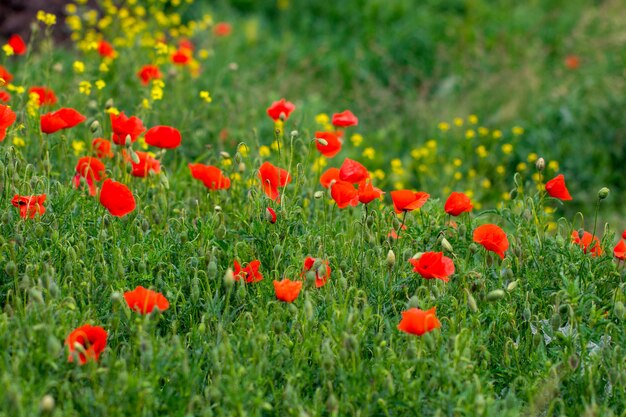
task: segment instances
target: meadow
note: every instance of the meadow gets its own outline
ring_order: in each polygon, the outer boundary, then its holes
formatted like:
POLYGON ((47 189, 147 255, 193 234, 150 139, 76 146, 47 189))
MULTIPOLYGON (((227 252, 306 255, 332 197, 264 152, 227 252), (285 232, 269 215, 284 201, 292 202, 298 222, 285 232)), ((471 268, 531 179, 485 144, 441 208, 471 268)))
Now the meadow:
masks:
POLYGON ((81 1, 67 5, 65 20, 41 10, 28 40, 13 37, 0 43, 0 416, 235 416, 563 416, 626 416, 626 288, 624 282, 626 234, 622 213, 625 122, 623 88, 626 61, 623 5, 618 1, 546 0, 534 2, 430 0, 415 8, 413 1, 350 0, 335 4, 306 0, 195 2, 188 0, 102 0, 98 12, 81 1), (71 31, 71 44, 54 44, 51 30, 63 24, 71 31))

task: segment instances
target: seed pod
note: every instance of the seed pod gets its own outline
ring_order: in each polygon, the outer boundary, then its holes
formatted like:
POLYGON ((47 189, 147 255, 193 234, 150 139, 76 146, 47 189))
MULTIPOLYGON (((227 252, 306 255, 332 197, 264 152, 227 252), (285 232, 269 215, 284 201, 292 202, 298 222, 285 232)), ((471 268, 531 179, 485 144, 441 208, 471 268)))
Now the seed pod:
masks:
POLYGON ((492 291, 487 294, 486 299, 487 301, 492 302, 497 301, 501 299, 505 296, 505 292, 501 289, 497 289, 492 291))

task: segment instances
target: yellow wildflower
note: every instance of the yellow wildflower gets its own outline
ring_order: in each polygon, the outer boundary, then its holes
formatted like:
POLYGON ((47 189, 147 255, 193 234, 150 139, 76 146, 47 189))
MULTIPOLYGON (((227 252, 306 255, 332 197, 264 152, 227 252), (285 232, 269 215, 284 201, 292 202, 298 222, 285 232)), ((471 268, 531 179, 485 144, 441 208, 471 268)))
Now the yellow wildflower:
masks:
POLYGON ((370 147, 366 147, 368 148, 365 148, 362 154, 362 156, 371 160, 374 159, 375 155, 375 151, 374 148, 370 147))
POLYGON ((356 133, 352 135, 351 135, 350 139, 352 143, 355 147, 358 147, 362 144, 363 140, 363 139, 362 135, 356 133))
POLYGON ((502 146, 501 148, 503 153, 507 155, 512 153, 513 149, 513 147, 511 144, 507 143, 503 145, 502 146))
POLYGON ((449 131, 450 127, 449 123, 445 122, 440 122, 438 125, 438 129, 443 132, 449 131))
POLYGON ((202 90, 204 91, 200 91, 199 95, 202 100, 207 103, 211 103, 212 102, 212 98, 209 92, 210 91, 202 90))
POLYGON ((266 157, 270 156, 271 152, 269 147, 264 145, 259 148, 259 155, 262 157, 266 157))
POLYGON ((74 140, 71 145, 75 156, 79 156, 84 151, 86 147, 85 142, 81 141, 74 140))
POLYGON ((457 117, 453 119, 453 123, 458 127, 463 126, 464 121, 463 120, 462 118, 458 117, 457 117))
POLYGON ((516 136, 522 135, 524 133, 524 129, 522 127, 518 126, 514 126, 512 129, 512 133, 516 136))
POLYGON ((473 114, 468 116, 468 122, 473 125, 476 125, 478 122, 478 117, 475 115, 473 114))
POLYGON ((74 72, 79 73, 83 73, 85 69, 85 64, 81 61, 74 61, 73 66, 73 68, 74 72))
POLYGON ((16 136, 15 135, 12 142, 14 146, 20 148, 25 146, 25 141, 23 138, 16 136))

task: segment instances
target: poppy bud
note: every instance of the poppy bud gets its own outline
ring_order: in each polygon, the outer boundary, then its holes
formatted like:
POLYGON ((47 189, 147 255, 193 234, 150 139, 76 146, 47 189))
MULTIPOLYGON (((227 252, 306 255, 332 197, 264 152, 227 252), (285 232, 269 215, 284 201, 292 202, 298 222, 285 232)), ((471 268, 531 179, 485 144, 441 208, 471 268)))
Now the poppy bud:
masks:
POLYGON ((15 277, 17 273, 17 267, 14 261, 8 261, 5 266, 5 271, 9 277, 15 277))
POLYGON ((583 239, 584 235, 584 228, 583 230, 582 228, 578 230, 578 233, 579 239, 583 239))
POLYGON ((273 250, 273 252, 274 256, 278 258, 281 254, 282 250, 282 246, 280 244, 276 244, 273 250))
POLYGON ((243 173, 245 171, 246 167, 245 163, 241 162, 238 165, 238 172, 243 173))
MULTIPOLYGON (((128 147, 130 146, 132 142, 132 138, 130 134, 127 134, 125 138, 125 146, 128 147)), ((136 164, 140 162, 139 161, 138 157, 136 162, 133 158, 133 160, 136 164)))
POLYGON ((32 301, 37 303, 39 304, 43 304, 44 302, 42 294, 39 290, 35 288, 31 288, 29 291, 29 295, 32 301))
POLYGON ((474 406, 475 406, 476 415, 483 415, 485 410, 486 405, 486 401, 484 395, 480 394, 477 394, 474 402, 475 402, 474 406))
POLYGON ((100 124, 98 120, 94 120, 91 124, 90 126, 90 130, 93 134, 94 133, 100 128, 100 124))
POLYGON ((315 140, 323 146, 327 146, 328 145, 328 141, 322 138, 316 138, 315 140))
POLYGON ((105 109, 108 110, 114 106, 114 102, 112 98, 111 98, 107 100, 105 104, 105 109))
POLYGON ((232 287, 232 286, 235 282, 235 280, 233 272, 231 268, 228 268, 223 278, 224 285, 227 287, 232 287))
POLYGON ((449 241, 444 237, 441 241, 442 248, 449 252, 453 252, 453 248, 449 241))
POLYGON ((469 309, 474 313, 478 312, 478 309, 477 304, 474 298, 470 292, 468 291, 470 290, 465 289, 465 290, 467 297, 467 304, 469 309))
POLYGON ((316 191, 314 194, 314 198, 318 200, 322 198, 323 198, 324 194, 324 192, 322 191, 316 191))
POLYGON ((311 302, 308 298, 305 300, 304 307, 305 314, 308 320, 311 320, 313 317, 314 312, 313 307, 311 302))
POLYGON ((518 285, 518 281, 517 280, 510 282, 507 286, 507 291, 510 292, 516 289, 517 285, 518 285))
POLYGON ((214 207, 214 211, 217 213, 220 213, 222 210, 221 206, 217 205, 214 207))
POLYGON ((530 320, 531 316, 531 311, 529 307, 527 306, 526 306, 523 311, 522 316, 525 321, 526 321, 530 320))
POLYGON ((491 302, 493 301, 497 301, 501 299, 505 296, 505 292, 501 289, 497 289, 492 291, 487 294, 486 299, 486 300, 491 302))
POLYGON ((540 157, 536 162, 536 169, 540 172, 542 172, 545 168, 545 162, 544 158, 540 157))
POLYGON ((337 412, 339 407, 338 401, 336 396, 335 395, 331 393, 327 400, 326 405, 327 410, 329 414, 333 414, 337 412))
POLYGON ((358 341, 355 337, 354 335, 348 334, 344 334, 343 346, 346 351, 353 352, 357 350, 358 348, 358 341))
POLYGON ((305 275, 306 285, 310 287, 315 286, 316 274, 313 270, 310 270, 305 273, 305 275))
POLYGON ((418 260, 423 256, 423 252, 418 252, 414 254, 411 258, 412 259, 418 260))
POLYGON ((275 224, 277 220, 277 217, 275 212, 272 208, 268 207, 267 206, 265 213, 266 220, 273 224, 275 224))
POLYGON ((394 252, 392 251, 394 250, 389 250, 386 259, 387 268, 392 269, 396 262, 396 257, 394 252))
POLYGON ((217 265, 215 261, 211 260, 208 265, 207 268, 207 274, 210 279, 212 279, 216 278, 217 274, 217 265))
POLYGON ((411 297, 408 302, 408 307, 406 308, 418 308, 419 304, 419 300, 417 296, 415 295, 411 297))
POLYGON ((618 319, 623 320, 626 318, 626 307, 625 307, 623 302, 621 301, 617 301, 614 306, 614 311, 615 315, 618 319))
POLYGON ((605 199, 609 196, 610 190, 606 187, 604 187, 600 189, 598 193, 598 198, 601 200, 605 199))
POLYGON ((224 238, 226 234, 226 230, 224 226, 225 225, 220 225, 215 231, 215 236, 219 238, 219 239, 223 239, 224 238))
POLYGON ((52 413, 55 407, 55 401, 54 399, 51 395, 47 394, 42 397, 42 398, 40 402, 40 409, 42 413, 52 413))
POLYGON ((223 159, 230 159, 231 157, 229 153, 224 151, 222 151, 221 150, 220 155, 223 159))
POLYGON ((573 370, 577 369, 580 361, 579 362, 579 358, 576 354, 572 354, 568 359, 568 363, 570 366, 572 370, 573 370))
POLYGON ((553 330, 555 331, 559 329, 562 323, 560 314, 556 313, 554 313, 551 318, 550 323, 552 327, 553 330))

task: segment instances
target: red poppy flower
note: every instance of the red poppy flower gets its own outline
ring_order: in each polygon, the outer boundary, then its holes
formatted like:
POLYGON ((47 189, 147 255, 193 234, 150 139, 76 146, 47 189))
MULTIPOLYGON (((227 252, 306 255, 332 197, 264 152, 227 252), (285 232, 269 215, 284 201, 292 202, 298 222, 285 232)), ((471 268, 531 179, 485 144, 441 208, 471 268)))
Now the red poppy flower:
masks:
POLYGON ((623 240, 620 240, 614 248, 613 253, 616 258, 623 261, 626 260, 626 245, 623 240))
POLYGON ((380 198, 385 193, 380 189, 372 185, 371 180, 367 179, 368 180, 363 180, 359 183, 358 190, 358 197, 359 201, 363 204, 367 204, 376 199, 380 198))
POLYGON ((112 158, 114 155, 111 150, 111 146, 112 146, 111 142, 103 138, 95 138, 92 142, 92 147, 96 154, 97 158, 112 158))
POLYGON ((46 87, 31 87, 29 90, 29 95, 35 93, 38 97, 38 101, 40 106, 53 105, 57 103, 57 98, 53 90, 46 87))
POLYGON ((137 75, 141 81, 144 85, 148 85, 152 79, 162 79, 162 74, 159 69, 156 65, 145 65, 138 71, 137 75))
POLYGON ((268 162, 262 164, 259 170, 259 177, 261 180, 264 193, 272 200, 277 200, 279 197, 278 187, 284 187, 291 182, 291 178, 289 174, 286 170, 279 168, 268 162))
POLYGON ((178 48, 171 56, 170 58, 172 63, 183 66, 188 64, 191 60, 192 56, 192 51, 186 48, 178 48))
POLYGON ((624 230, 622 234, 622 238, 625 239, 626 239, 626 230, 624 230))
POLYGON ((151 313, 156 307, 160 311, 166 311, 169 307, 169 302, 162 294, 145 288, 141 286, 137 286, 133 291, 124 292, 124 297, 130 309, 145 315, 151 313))
POLYGON ((288 279, 284 279, 281 281, 274 280, 273 283, 275 291, 276 297, 279 300, 290 303, 294 301, 298 296, 302 287, 302 281, 292 281, 288 279))
POLYGON ((24 41, 20 35, 16 34, 13 34, 9 39, 7 43, 12 48, 15 55, 22 55, 26 53, 27 47, 26 43, 24 41))
POLYGON ((234 259, 234 277, 236 281, 243 279, 247 283, 252 283, 261 281, 263 279, 263 275, 259 271, 261 264, 260 260, 254 260, 249 263, 246 267, 242 268, 238 261, 234 259))
POLYGON ((330 168, 327 170, 321 175, 320 180, 321 185, 325 188, 329 187, 332 181, 339 181, 339 172, 340 172, 338 168, 330 168))
POLYGON ((600 256, 604 253, 603 252, 599 239, 588 232, 584 231, 582 239, 581 240, 577 231, 573 231, 571 236, 572 236, 573 243, 581 247, 584 253, 591 253, 593 257, 600 256))
POLYGON ((0 90, 0 102, 8 102, 11 100, 11 96, 8 92, 0 90))
POLYGON ((113 135, 113 142, 118 145, 124 145, 127 136, 130 136, 131 142, 135 142, 139 136, 146 130, 141 120, 135 116, 130 117, 125 116, 124 112, 122 112, 118 115, 110 114, 110 120, 112 125, 113 135))
POLYGON ((108 58, 113 58, 116 56, 116 52, 112 45, 108 42, 104 40, 101 40, 98 45, 98 52, 100 56, 108 58))
POLYGON ((100 355, 104 350, 106 346, 107 333, 102 327, 86 324, 76 329, 70 333, 65 342, 69 349, 68 361, 73 362, 77 354, 79 362, 82 366, 89 360, 97 361, 100 355))
POLYGON ((95 181, 100 181, 104 178, 105 172, 105 166, 99 159, 92 157, 81 157, 76 166, 76 174, 73 181, 75 188, 79 188, 81 177, 85 179, 89 188, 90 195, 94 197, 97 193, 95 181))
POLYGON ((345 127, 354 126, 358 125, 358 119, 350 110, 346 110, 341 113, 337 113, 333 114, 332 119, 332 124, 337 127, 345 127))
POLYGON ((323 154, 326 157, 331 158, 341 151, 342 144, 340 140, 336 134, 332 132, 315 132, 315 139, 321 139, 327 143, 325 145, 316 140, 316 146, 319 152, 323 154))
POLYGON ((267 207, 266 210, 266 217, 269 222, 273 224, 275 224, 277 220, 277 216, 275 211, 270 207, 267 207))
POLYGON ((407 333, 420 336, 442 326, 435 314, 435 307, 434 307, 426 311, 421 310, 417 308, 411 308, 408 310, 402 312, 402 318, 397 327, 400 330, 407 333))
POLYGON ((469 197, 463 193, 459 192, 452 192, 446 202, 444 208, 445 212, 453 216, 458 216, 464 212, 468 212, 471 211, 472 207, 471 201, 469 197))
POLYGON ((578 56, 574 55, 568 55, 565 59, 564 61, 567 68, 571 70, 575 70, 579 68, 580 64, 580 59, 578 56))
POLYGON ((359 183, 364 180, 369 178, 369 173, 363 165, 356 161, 346 158, 342 164, 339 171, 339 177, 342 181, 346 181, 350 183, 355 184, 359 183))
POLYGON ((272 104, 267 110, 267 114, 275 121, 279 120, 279 119, 283 120, 287 120, 292 112, 295 108, 294 104, 282 98, 281 100, 272 103, 272 104))
POLYGON ((123 184, 109 179, 104 181, 100 194, 100 202, 113 216, 122 217, 131 212, 135 209, 136 205, 134 197, 130 189, 123 184))
MULTIPOLYGON (((137 177, 145 177, 152 173, 157 174, 161 171, 160 162, 156 159, 149 153, 140 151, 137 151, 136 153, 139 159, 139 163, 135 163, 130 157, 127 157, 127 161, 131 163, 132 167, 131 175, 137 177)), ((125 156, 127 154, 124 152, 125 156)))
MULTIPOLYGON (((316 270, 314 270, 315 274, 315 283, 317 289, 325 285, 330 277, 331 273, 331 269, 327 260, 321 260, 316 270), (320 268, 325 274, 321 275, 320 272, 320 268), (322 270, 321 266, 325 267, 322 270)), ((316 259, 311 257, 306 257, 304 263, 304 273, 311 271, 315 264, 316 259)))
POLYGON ((476 228, 473 233, 473 241, 483 246, 487 250, 495 252, 503 259, 504 257, 504 253, 509 247, 509 242, 506 234, 499 226, 492 224, 485 224, 476 228))
POLYGON ((74 109, 70 108, 61 108, 60 110, 40 116, 40 126, 43 133, 49 134, 54 133, 60 130, 72 128, 86 120, 86 117, 74 109))
POLYGON ((195 47, 192 41, 186 38, 181 38, 178 42, 178 44, 179 48, 184 49, 186 49, 190 51, 194 51, 195 49, 195 47))
POLYGON ((424 279, 439 279, 445 282, 449 281, 448 277, 454 273, 455 267, 452 259, 444 256, 442 252, 426 252, 418 259, 409 259, 409 261, 414 267, 413 271, 419 273, 424 279))
POLYGON ((419 208, 423 206, 430 196, 427 192, 415 192, 408 190, 398 190, 390 192, 393 203, 395 212, 399 214, 403 212, 411 211, 419 208))
POLYGON ((195 164, 188 164, 192 177, 201 181, 209 189, 213 190, 228 189, 231 183, 229 178, 223 175, 223 172, 217 167, 197 163, 195 164))
POLYGON ((354 187, 351 183, 341 180, 334 183, 331 187, 331 196, 337 204, 338 208, 344 208, 348 206, 354 206, 358 205, 359 201, 358 191, 354 187))
POLYGON ((546 191, 551 197, 560 199, 565 201, 572 200, 572 198, 566 186, 563 173, 559 175, 546 183, 545 187, 546 191))
MULTIPOLYGON (((13 78, 13 76, 4 66, 0 65, 0 79, 4 80, 4 83, 7 84, 11 82, 13 78)), ((2 85, 1 82, 0 85, 2 85)))
POLYGON ((213 31, 216 36, 223 37, 228 36, 230 35, 232 31, 232 27, 229 23, 223 22, 218 22, 214 27, 213 31))
POLYGON ((14 123, 16 119, 16 115, 9 106, 4 105, 0 104, 0 143, 4 140, 6 136, 6 129, 14 123))
POLYGON ((178 147, 181 142, 181 134, 177 129, 169 126, 156 126, 149 129, 145 134, 145 140, 147 144, 153 146, 165 149, 172 149, 178 147))
POLYGON ((20 209, 20 215, 23 219, 30 218, 34 218, 36 214, 43 215, 46 210, 43 204, 46 199, 46 193, 41 195, 23 196, 15 195, 12 200, 12 205, 20 209))

